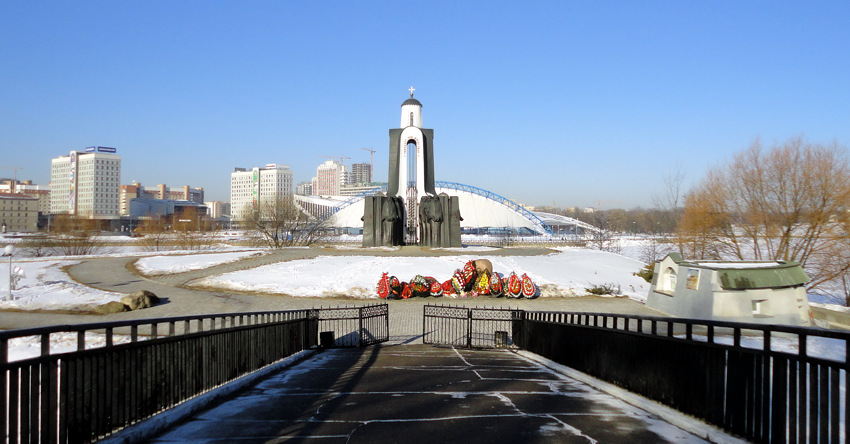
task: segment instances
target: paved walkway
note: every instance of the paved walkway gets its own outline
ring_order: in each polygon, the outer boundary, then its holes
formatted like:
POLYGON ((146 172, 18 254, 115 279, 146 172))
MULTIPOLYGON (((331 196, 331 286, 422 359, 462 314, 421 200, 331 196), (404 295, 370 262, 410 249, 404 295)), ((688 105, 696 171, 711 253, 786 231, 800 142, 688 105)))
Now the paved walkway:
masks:
POLYGON ((199 414, 150 441, 154 443, 217 443, 221 442, 266 443, 306 441, 320 443, 372 443, 395 442, 413 443, 458 442, 564 443, 705 442, 700 439, 620 400, 560 374, 508 350, 471 351, 427 346, 381 345, 362 349, 335 349, 322 352, 315 357, 273 375, 234 398, 199 414))

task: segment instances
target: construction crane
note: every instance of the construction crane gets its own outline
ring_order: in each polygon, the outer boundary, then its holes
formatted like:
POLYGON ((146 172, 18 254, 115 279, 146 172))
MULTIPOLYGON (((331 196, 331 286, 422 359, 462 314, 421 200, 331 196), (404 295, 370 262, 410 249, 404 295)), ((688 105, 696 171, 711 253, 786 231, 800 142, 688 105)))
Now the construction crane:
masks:
POLYGON ((1 167, 4 169, 10 169, 14 170, 14 177, 10 185, 9 193, 14 193, 16 188, 17 180, 17 171, 24 169, 21 167, 14 166, 10 167, 1 167))
POLYGON ((598 200, 594 202, 596 205, 595 211, 597 211, 597 212, 601 210, 601 204, 611 204, 621 202, 619 201, 602 201, 598 200))
POLYGON ((373 156, 376 151, 370 147, 371 148, 360 148, 363 150, 369 151, 370 153, 370 166, 374 171, 373 156))
POLYGON ((319 155, 318 157, 328 158, 332 159, 336 159, 339 158, 340 160, 340 165, 344 165, 344 159, 351 159, 351 157, 348 157, 343 155, 337 156, 333 156, 319 155))

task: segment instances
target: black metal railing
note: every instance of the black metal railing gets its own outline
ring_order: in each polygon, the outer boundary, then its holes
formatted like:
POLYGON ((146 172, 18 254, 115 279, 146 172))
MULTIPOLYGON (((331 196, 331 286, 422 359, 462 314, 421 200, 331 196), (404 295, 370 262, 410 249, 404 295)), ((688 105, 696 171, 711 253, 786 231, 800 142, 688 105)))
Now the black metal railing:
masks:
POLYGON ((305 349, 318 345, 320 328, 340 333, 343 339, 356 334, 362 338, 356 346, 388 339, 386 304, 359 307, 210 315, 57 326, 0 332, 0 435, 8 442, 92 442, 197 395, 305 349), (37 344, 38 356, 9 361, 10 345, 25 338, 37 344), (69 341, 74 344, 73 351, 56 350, 56 343, 69 341), (360 318, 352 321, 346 316, 337 316, 352 311, 360 318))
POLYGON ((507 308, 465 307, 446 305, 424 305, 423 310, 423 344, 430 344, 472 348, 507 347, 513 344, 513 337, 514 323, 521 318, 521 311, 507 308))
POLYGON ((524 312, 514 339, 520 347, 670 406, 757 442, 848 442, 845 428, 850 422, 850 397, 846 389, 850 356, 850 333, 816 329, 770 325, 589 313, 524 312))
POLYGON ((322 345, 326 347, 361 347, 389 341, 389 331, 388 304, 374 304, 354 307, 337 307, 316 309, 319 322, 319 328, 322 345))

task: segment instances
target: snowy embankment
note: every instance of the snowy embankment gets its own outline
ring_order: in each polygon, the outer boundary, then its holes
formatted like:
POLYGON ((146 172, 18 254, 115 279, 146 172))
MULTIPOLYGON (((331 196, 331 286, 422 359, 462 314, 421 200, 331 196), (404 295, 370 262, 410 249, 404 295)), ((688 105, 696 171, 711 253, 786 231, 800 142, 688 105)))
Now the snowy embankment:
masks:
POLYGON ((610 253, 587 249, 565 248, 553 254, 542 256, 517 256, 507 257, 480 255, 467 255, 432 257, 331 256, 285 262, 258 267, 254 269, 208 277, 194 282, 193 285, 243 291, 252 291, 303 297, 317 297, 346 296, 360 298, 377 298, 376 286, 384 271, 407 282, 417 275, 430 276, 442 282, 451 278, 453 272, 470 260, 484 257, 492 262, 494 271, 506 276, 513 272, 519 275, 526 273, 539 288, 541 297, 581 296, 587 294, 586 288, 612 283, 620 288, 623 295, 644 302, 650 284, 633 274, 643 266, 639 261, 610 253))

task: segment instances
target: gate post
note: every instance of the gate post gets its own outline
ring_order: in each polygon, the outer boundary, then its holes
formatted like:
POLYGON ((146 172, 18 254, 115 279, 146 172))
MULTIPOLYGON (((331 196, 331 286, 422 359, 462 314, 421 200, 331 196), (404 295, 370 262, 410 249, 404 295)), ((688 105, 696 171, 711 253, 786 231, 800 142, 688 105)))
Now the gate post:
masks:
POLYGON ((472 309, 468 307, 467 312, 467 348, 472 348, 472 309))
POLYGON ((527 342, 524 333, 526 329, 526 319, 524 310, 514 310, 511 312, 512 324, 512 331, 513 343, 521 348, 527 348, 527 342))
MULTIPOLYGON (((387 341, 388 341, 390 336, 389 325, 389 308, 387 304, 386 303, 384 304, 385 310, 384 314, 385 324, 385 329, 387 341)), ((423 315, 423 323, 424 321, 424 313, 423 315)), ((423 335, 423 340, 424 338, 424 333, 423 335)))
POLYGON ((359 338, 358 343, 358 347, 362 347, 363 345, 363 307, 361 306, 358 310, 358 320, 359 326, 358 330, 359 338))

